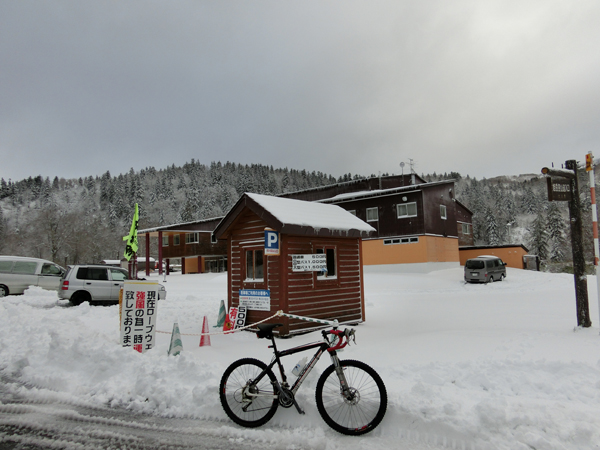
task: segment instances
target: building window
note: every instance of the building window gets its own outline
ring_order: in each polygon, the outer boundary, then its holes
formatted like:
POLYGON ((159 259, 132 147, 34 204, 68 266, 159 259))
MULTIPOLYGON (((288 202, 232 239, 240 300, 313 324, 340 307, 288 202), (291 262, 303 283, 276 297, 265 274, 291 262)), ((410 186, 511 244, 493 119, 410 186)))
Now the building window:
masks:
POLYGON ((321 272, 317 273, 317 279, 322 279, 329 278, 329 279, 337 277, 336 266, 336 255, 335 248, 316 248, 316 254, 321 254, 326 253, 326 259, 327 267, 326 271, 321 272))
POLYGON ((366 214, 367 222, 371 222, 378 221, 378 208, 374 207, 376 208, 367 208, 366 210, 366 214))
POLYGON ((173 236, 173 245, 180 245, 180 236, 181 235, 177 234, 173 236))
POLYGON ((386 239, 384 241, 384 245, 388 245, 403 244, 418 243, 420 238, 416 237, 404 237, 406 238, 402 238, 386 239))
POLYGON ((470 224, 464 223, 462 223, 462 232, 464 235, 468 235, 472 233, 470 231, 471 227, 470 224))
POLYGON ((199 242, 199 233, 195 232, 197 233, 186 233, 186 244, 197 243, 199 242))
POLYGON ((169 237, 167 236, 162 236, 162 247, 168 247, 169 245, 169 237))
POLYGON ((447 218, 447 209, 445 205, 440 205, 440 210, 441 218, 444 220, 448 219, 447 218))
POLYGON ((246 280, 263 281, 264 277, 263 254, 263 250, 246 250, 246 280))
POLYGON ((355 216, 357 215, 356 210, 348 210, 348 212, 355 216))
POLYGON ((398 204, 397 207, 397 218, 416 217, 417 215, 417 209, 416 202, 411 202, 413 203, 398 204))

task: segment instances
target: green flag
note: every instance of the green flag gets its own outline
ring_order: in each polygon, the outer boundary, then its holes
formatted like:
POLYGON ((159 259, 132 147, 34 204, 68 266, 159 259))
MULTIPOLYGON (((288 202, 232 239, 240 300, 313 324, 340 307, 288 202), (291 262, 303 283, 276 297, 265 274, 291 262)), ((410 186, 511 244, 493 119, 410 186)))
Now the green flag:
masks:
POLYGON ((126 248, 124 254, 125 258, 129 261, 138 250, 138 241, 137 236, 139 216, 138 208, 138 204, 136 202, 134 215, 129 234, 122 239, 127 242, 126 248))

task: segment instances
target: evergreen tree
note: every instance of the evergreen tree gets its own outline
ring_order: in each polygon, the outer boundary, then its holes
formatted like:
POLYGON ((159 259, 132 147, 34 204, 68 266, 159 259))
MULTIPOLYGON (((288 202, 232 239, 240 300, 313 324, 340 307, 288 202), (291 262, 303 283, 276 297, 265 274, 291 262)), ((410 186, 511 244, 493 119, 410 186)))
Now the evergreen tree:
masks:
POLYGON ((542 212, 539 212, 536 217, 531 227, 529 234, 530 248, 530 252, 538 256, 542 261, 548 259, 548 241, 547 222, 545 217, 542 212))
POLYGON ((497 222, 496 215, 489 207, 486 210, 486 226, 487 244, 494 246, 500 244, 500 230, 497 222))

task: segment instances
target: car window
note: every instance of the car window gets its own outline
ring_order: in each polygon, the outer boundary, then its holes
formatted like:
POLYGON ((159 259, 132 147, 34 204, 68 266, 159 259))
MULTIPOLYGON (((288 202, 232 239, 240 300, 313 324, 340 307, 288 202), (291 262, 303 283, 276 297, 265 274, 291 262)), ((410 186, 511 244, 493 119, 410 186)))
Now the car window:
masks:
POLYGON ((16 261, 12 271, 13 273, 22 274, 35 274, 38 262, 22 261, 16 261))
POLYGON ((87 268, 79 268, 77 275, 77 279, 98 280, 108 280, 108 276, 106 268, 97 268, 89 267, 87 268))
POLYGON ((128 274, 126 271, 117 269, 110 269, 113 282, 114 281, 123 281, 129 279, 128 274))
POLYGON ((0 261, 0 272, 10 272, 12 268, 13 262, 14 261, 0 261))
POLYGON ((60 276, 62 271, 59 267, 53 264, 48 263, 44 263, 42 267, 41 273, 44 275, 47 275, 60 276))
POLYGON ((88 273, 89 279, 96 280, 108 280, 107 270, 104 268, 88 268, 88 273))
POLYGON ((484 262, 480 260, 467 260, 466 264, 466 268, 469 269, 483 269, 484 267, 484 262))

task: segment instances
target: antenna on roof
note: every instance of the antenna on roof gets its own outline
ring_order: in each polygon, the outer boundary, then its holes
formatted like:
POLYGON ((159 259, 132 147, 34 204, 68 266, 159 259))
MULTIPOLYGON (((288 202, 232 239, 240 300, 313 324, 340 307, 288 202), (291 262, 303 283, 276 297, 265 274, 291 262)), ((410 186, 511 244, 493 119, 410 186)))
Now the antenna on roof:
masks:
POLYGON ((414 167, 415 164, 413 159, 409 158, 409 162, 411 174, 411 185, 417 184, 416 183, 414 167))
POLYGON ((401 168, 402 172, 402 184, 404 187, 404 180, 403 173, 405 164, 404 162, 400 162, 400 164, 399 164, 401 168))

